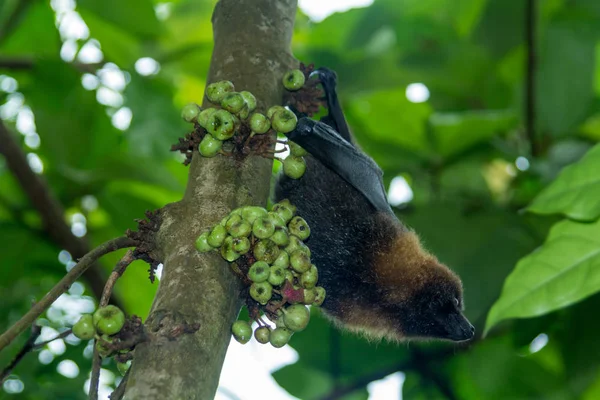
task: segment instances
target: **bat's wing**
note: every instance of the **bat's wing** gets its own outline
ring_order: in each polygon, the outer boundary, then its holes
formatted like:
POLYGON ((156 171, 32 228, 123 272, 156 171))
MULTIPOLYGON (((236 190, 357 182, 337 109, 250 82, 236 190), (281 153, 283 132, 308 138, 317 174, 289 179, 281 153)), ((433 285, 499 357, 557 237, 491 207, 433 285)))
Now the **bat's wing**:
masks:
POLYGON ((388 203, 382 177, 382 171, 373 160, 353 146, 349 141, 345 139, 329 125, 306 118, 301 118, 295 130, 287 134, 288 138, 306 149, 314 157, 324 165, 332 170, 363 194, 377 211, 393 213, 388 203))

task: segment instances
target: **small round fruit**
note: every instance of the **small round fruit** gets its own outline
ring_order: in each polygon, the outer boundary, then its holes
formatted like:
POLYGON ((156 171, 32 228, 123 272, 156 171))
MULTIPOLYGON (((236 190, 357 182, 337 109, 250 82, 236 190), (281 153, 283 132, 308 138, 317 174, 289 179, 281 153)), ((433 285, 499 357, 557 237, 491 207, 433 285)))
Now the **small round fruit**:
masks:
POLYGON ((195 122, 197 119, 201 110, 200 109, 198 105, 193 103, 190 103, 183 107, 181 115, 183 119, 187 122, 195 122))
POLYGON ((252 336, 252 328, 250 324, 246 321, 238 320, 232 326, 231 330, 234 337, 238 342, 242 344, 246 344, 250 340, 252 336))
POLYGON ((277 131, 283 133, 288 133, 292 131, 296 128, 297 122, 297 118, 295 114, 290 110, 284 109, 280 110, 273 114, 272 121, 272 127, 277 131))
POLYGON ((326 292, 324 288, 319 286, 315 288, 316 293, 316 297, 313 303, 313 305, 317 306, 321 306, 326 297, 326 292))
POLYGON ((286 227, 286 223, 284 219, 278 214, 272 211, 268 213, 267 218, 268 219, 272 222, 276 228, 279 227, 286 227))
POLYGON ((293 179, 300 179, 304 174, 306 170, 306 163, 303 157, 299 157, 290 155, 284 160, 283 164, 283 168, 285 175, 293 179))
POLYGON ((239 113, 246 104, 244 99, 240 93, 235 92, 231 92, 226 94, 221 101, 222 108, 228 111, 233 114, 239 113))
POLYGON ((257 102, 256 98, 251 92, 247 91, 243 91, 239 93, 243 98, 250 112, 254 110, 257 106, 257 102))
POLYGON ((274 286, 278 286, 282 285, 285 281, 286 274, 286 270, 283 267, 274 265, 270 267, 270 273, 268 278, 268 282, 272 285, 274 286))
POLYGON ((119 332, 122 328, 125 322, 125 315, 119 308, 113 305, 98 308, 93 315, 93 323, 98 332, 109 335, 113 335, 119 332))
POLYGON ((279 111, 286 110, 285 107, 278 105, 277 105, 270 107, 267 111, 267 117, 270 119, 272 119, 274 114, 279 111))
POLYGON ((270 276, 270 265, 263 261, 257 261, 251 266, 248 272, 248 277, 251 281, 259 283, 263 282, 268 280, 270 276))
POLYGON ((301 89, 305 82, 305 77, 303 72, 298 69, 293 69, 295 70, 291 70, 284 74, 282 81, 285 88, 290 91, 295 91, 301 89))
POLYGON ((208 120, 206 128, 211 135, 216 139, 223 141, 229 139, 234 135, 235 129, 235 120, 232 114, 225 110, 218 110, 211 115, 208 120))
POLYGON ((252 224, 256 221, 255 220, 259 218, 263 218, 267 216, 267 212, 264 208, 256 206, 248 206, 242 208, 241 214, 244 220, 246 220, 248 223, 252 224))
POLYGON ((207 252, 213 250, 213 248, 208 242, 208 240, 209 232, 203 232, 197 239, 195 243, 195 246, 198 251, 202 253, 207 252))
POLYGON ((247 103, 246 105, 245 103, 241 110, 237 113, 237 115, 241 120, 245 120, 249 117, 250 113, 247 103))
POLYGON ((72 329, 73 334, 78 338, 82 340, 89 340, 93 338, 96 332, 93 321, 93 318, 91 314, 84 314, 74 325, 72 329))
POLYGON ((234 244, 234 242, 233 244, 234 238, 230 236, 227 236, 224 241, 222 246, 221 247, 221 254, 223 258, 229 262, 232 262, 238 259, 241 255, 241 254, 236 252, 233 248, 234 244))
POLYGON ((220 103, 227 93, 234 92, 235 89, 233 83, 229 81, 220 81, 218 82, 212 83, 207 86, 206 93, 207 98, 213 103, 217 104, 220 103))
POLYGON ((250 126, 251 130, 257 134, 263 134, 269 131, 271 124, 270 120, 264 115, 260 113, 254 113, 250 118, 250 126))
POLYGON ((294 304, 284 309, 284 322, 287 328, 294 332, 296 332, 304 330, 308 324, 310 319, 310 314, 309 310, 305 305, 299 304, 294 304))
POLYGON ((293 214, 295 214, 297 210, 297 207, 292 204, 289 200, 290 199, 283 199, 277 203, 275 204, 279 205, 284 206, 288 208, 292 211, 293 214))
POLYGON ((295 250, 290 256, 290 263, 292 267, 296 272, 301 273, 308 271, 311 267, 310 257, 302 250, 295 250))
POLYGON ((290 239, 290 243, 287 247, 286 245, 285 251, 290 255, 296 250, 300 250, 306 253, 310 258, 311 254, 311 253, 310 249, 296 236, 292 235, 288 238, 290 239))
POLYGON ((277 214, 283 219, 285 223, 287 223, 293 218, 294 214, 290 208, 284 205, 278 203, 273 206, 271 213, 272 212, 273 212, 277 214))
POLYGON ((278 256, 272 264, 274 266, 276 266, 281 267, 285 269, 288 268, 289 264, 289 255, 285 250, 281 250, 278 256))
POLYGON ((232 247, 233 251, 241 255, 246 253, 250 250, 251 246, 249 239, 246 237, 234 237, 232 241, 232 247))
POLYGON ((274 234, 271 236, 271 240, 275 242, 278 246, 283 247, 287 246, 289 243, 289 237, 287 229, 284 227, 277 227, 275 230, 274 234))
POLYGON ((254 247, 253 253, 256 259, 260 261, 264 261, 271 265, 276 260, 279 255, 280 251, 279 247, 272 241, 269 239, 264 239, 256 243, 254 247))
POLYGON ((259 218, 254 221, 252 228, 252 232, 254 236, 260 239, 265 239, 271 237, 275 231, 275 225, 270 219, 266 218, 259 218))
POLYGON ((316 290, 317 289, 314 288, 310 289, 304 289, 304 301, 303 303, 307 305, 311 305, 315 302, 317 294, 316 290))
POLYGON ((218 154, 222 147, 222 141, 215 138, 209 134, 206 134, 199 145, 199 153, 203 156, 207 158, 212 158, 218 154))
POLYGON ((228 216, 227 220, 225 224, 225 228, 229 231, 233 225, 234 225, 242 221, 243 218, 240 214, 231 212, 228 216))
POLYGON ((272 296, 272 286, 267 282, 254 282, 250 287, 249 293, 252 298, 256 301, 262 305, 266 305, 272 296))
POLYGON ((269 342, 271 332, 269 328, 265 326, 256 329, 254 333, 254 336, 257 341, 262 344, 265 344, 269 342))
POLYGON ((318 280, 318 271, 315 265, 311 265, 310 269, 302 274, 300 278, 300 282, 302 286, 306 289, 311 289, 315 287, 318 280))
POLYGON ((306 150, 296 143, 292 141, 288 141, 288 144, 290 149, 290 153, 291 155, 301 157, 307 155, 308 153, 306 150))
POLYGON ((214 108, 208 108, 201 111, 197 119, 199 125, 205 128, 207 127, 207 124, 210 117, 213 114, 218 110, 214 108))
POLYGON ((310 235, 310 230, 309 226, 305 220, 301 216, 297 216, 292 218, 288 225, 289 233, 296 236, 302 240, 306 240, 310 235))
POLYGON ((219 224, 214 226, 209 235, 207 239, 207 243, 214 248, 222 247, 221 246, 227 236, 227 232, 225 227, 219 224))
POLYGON ((283 327, 278 327, 271 332, 270 337, 270 342, 272 346, 276 348, 280 348, 286 345, 289 341, 293 333, 292 331, 283 327))

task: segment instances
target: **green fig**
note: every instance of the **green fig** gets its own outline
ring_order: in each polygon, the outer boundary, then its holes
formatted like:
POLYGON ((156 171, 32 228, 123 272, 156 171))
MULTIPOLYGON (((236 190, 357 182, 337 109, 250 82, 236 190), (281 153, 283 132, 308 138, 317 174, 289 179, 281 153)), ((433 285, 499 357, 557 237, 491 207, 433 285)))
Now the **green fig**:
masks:
POLYGON ((270 276, 270 268, 269 264, 263 261, 257 261, 251 266, 248 272, 248 277, 251 281, 259 283, 263 282, 268 280, 270 276))
POLYGON ((286 133, 293 131, 296 127, 298 121, 296 115, 290 110, 284 109, 278 111, 274 113, 271 120, 272 126, 277 132, 286 133))
POLYGON ((202 253, 207 252, 213 250, 213 248, 208 242, 208 240, 209 232, 203 232, 197 239, 195 243, 195 246, 198 251, 202 253))
POLYGON ((227 93, 234 92, 235 89, 233 83, 229 81, 220 81, 218 82, 212 83, 207 86, 206 93, 207 98, 213 103, 218 104, 220 103, 227 93))
POLYGON ((121 309, 113 305, 109 305, 107 306, 98 308, 93 315, 93 323, 99 333, 109 335, 113 335, 119 332, 125 324, 125 316, 121 309))
POLYGON ((199 145, 199 153, 203 156, 207 158, 212 158, 218 154, 222 147, 222 141, 215 138, 209 134, 206 134, 202 140, 199 145))
POLYGON ((93 318, 91 314, 83 314, 80 318, 74 325, 72 329, 73 334, 78 338, 82 340, 89 340, 95 337, 96 329, 93 322, 93 318))
POLYGON ((252 336, 252 327, 247 321, 239 320, 232 325, 231 331, 236 341, 242 344, 246 344, 250 340, 252 336))
POLYGON ((200 109, 198 105, 193 103, 190 103, 183 107, 181 115, 183 119, 187 122, 196 122, 197 118, 198 117, 201 110, 200 109))
POLYGON ((254 113, 250 118, 250 127, 252 131, 257 134, 263 134, 269 131, 271 124, 270 120, 264 115, 260 113, 254 113))
POLYGON ((296 91, 303 87, 305 80, 305 76, 302 71, 298 69, 294 69, 289 71, 284 74, 282 81, 285 88, 290 91, 296 91))
POLYGON ((272 286, 267 282, 254 282, 250 287, 249 293, 252 298, 256 301, 262 305, 266 305, 272 297, 272 286))
POLYGON ((290 306, 283 310, 284 312, 283 318, 285 324, 287 328, 294 332, 296 332, 304 330, 308 324, 310 320, 310 314, 309 310, 305 305, 299 304, 295 304, 290 306))

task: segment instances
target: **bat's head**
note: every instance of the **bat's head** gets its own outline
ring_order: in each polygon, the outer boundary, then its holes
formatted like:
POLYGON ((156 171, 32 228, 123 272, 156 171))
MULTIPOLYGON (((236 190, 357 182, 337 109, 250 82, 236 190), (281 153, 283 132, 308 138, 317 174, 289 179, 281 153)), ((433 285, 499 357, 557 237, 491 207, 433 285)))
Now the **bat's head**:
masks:
POLYGON ((424 283, 419 289, 414 291, 399 307, 398 320, 399 326, 404 336, 418 338, 434 338, 455 341, 465 341, 473 338, 475 329, 463 314, 463 305, 462 286, 458 277, 445 266, 436 261, 429 265, 423 267, 424 283))
POLYGON ((394 244, 391 251, 386 252, 387 256, 379 260, 376 268, 377 284, 382 290, 384 309, 399 338, 443 339, 453 341, 462 341, 472 339, 476 330, 463 314, 463 301, 462 284, 458 276, 421 247, 419 239, 414 233, 409 231, 402 234, 394 244))

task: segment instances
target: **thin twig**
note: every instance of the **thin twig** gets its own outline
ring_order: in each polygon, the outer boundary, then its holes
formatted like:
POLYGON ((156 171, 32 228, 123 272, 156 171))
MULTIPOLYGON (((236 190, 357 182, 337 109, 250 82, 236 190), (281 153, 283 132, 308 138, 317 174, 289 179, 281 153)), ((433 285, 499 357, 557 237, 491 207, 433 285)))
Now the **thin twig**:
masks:
POLYGON ((130 369, 128 369, 123 377, 123 378, 119 384, 113 392, 109 397, 110 400, 120 400, 122 399, 125 392, 126 387, 129 376, 129 373, 130 369))
POLYGON ((4 369, 0 375, 0 386, 9 377, 12 371, 23 359, 34 347, 35 342, 41 333, 41 328, 36 324, 32 324, 31 327, 32 331, 30 336, 25 344, 21 350, 17 354, 8 366, 4 369))
POLYGON ((535 83, 536 59, 536 44, 535 40, 536 28, 536 0, 526 0, 525 25, 525 38, 527 50, 525 90, 525 118, 526 132, 530 145, 531 151, 531 155, 535 157, 539 155, 539 148, 537 139, 535 122, 536 118, 536 112, 535 108, 536 98, 535 92, 536 88, 535 83))
POLYGON ((126 269, 135 259, 133 251, 129 250, 121 259, 114 268, 105 285, 102 296, 99 303, 99 307, 103 307, 107 306, 109 302, 115 285, 118 279, 122 276, 126 269))
MULTIPOLYGON (((117 281, 122 275, 126 269, 135 259, 133 253, 130 249, 121 259, 114 268, 105 285, 99 304, 99 308, 107 306, 111 297, 113 289, 117 281)), ((94 343, 94 355, 92 361, 92 365, 91 380, 89 396, 90 400, 96 400, 98 397, 98 391, 101 365, 102 360, 99 354, 96 346, 97 342, 97 338, 94 343)))
POLYGON ((89 400, 98 400, 98 394, 99 382, 101 367, 101 358, 97 346, 97 338, 94 342, 94 350, 92 358, 92 365, 90 386, 89 393, 89 400))
POLYGON ((16 323, 0 336, 0 352, 13 341, 13 340, 29 326, 62 294, 98 259, 104 255, 124 248, 137 246, 138 242, 126 237, 120 237, 106 242, 85 255, 81 259, 39 302, 34 305, 30 311, 26 314, 16 323))
MULTIPOLYGON (((89 243, 83 238, 79 238, 72 233, 70 226, 65 222, 64 209, 42 175, 38 175, 31 170, 25 154, 17 142, 0 119, 0 152, 5 158, 7 166, 16 179, 34 207, 40 215, 44 229, 55 243, 70 253, 74 259, 82 257, 91 251, 89 243)), ((86 271, 85 278, 95 295, 99 298, 102 292, 105 278, 100 267, 96 265, 86 271)))
POLYGON ((68 329, 55 337, 46 341, 38 343, 33 346, 32 350, 37 350, 56 340, 60 339, 64 339, 72 333, 72 329, 68 329))

